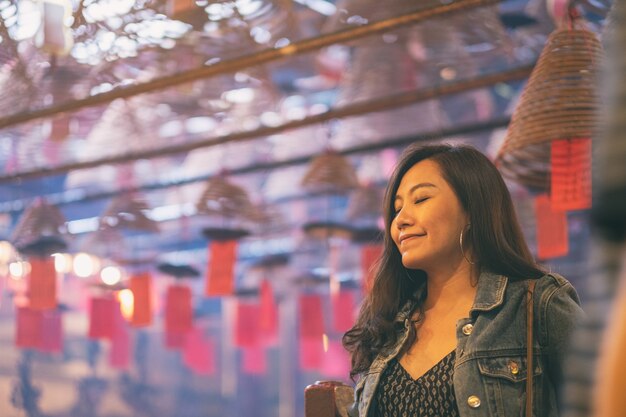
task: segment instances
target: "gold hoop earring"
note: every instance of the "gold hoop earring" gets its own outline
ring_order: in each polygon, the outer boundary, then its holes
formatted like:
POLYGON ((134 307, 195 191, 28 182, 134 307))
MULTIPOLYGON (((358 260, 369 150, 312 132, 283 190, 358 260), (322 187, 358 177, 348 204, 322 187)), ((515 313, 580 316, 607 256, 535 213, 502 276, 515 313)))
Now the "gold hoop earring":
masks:
MULTIPOLYGON (((463 229, 460 234, 459 242, 461 251, 463 257, 470 265, 474 265, 476 263, 474 262, 473 262, 465 255, 463 247, 463 229)), ((469 228, 470 224, 466 227, 469 228)))

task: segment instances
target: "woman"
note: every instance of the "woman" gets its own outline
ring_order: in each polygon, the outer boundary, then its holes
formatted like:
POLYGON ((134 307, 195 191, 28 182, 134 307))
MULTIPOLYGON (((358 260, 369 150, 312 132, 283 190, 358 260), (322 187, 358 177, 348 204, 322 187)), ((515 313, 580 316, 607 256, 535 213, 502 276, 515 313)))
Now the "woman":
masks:
POLYGON ((352 355, 352 377, 360 376, 355 393, 356 402, 350 411, 351 416, 520 417, 525 413, 526 361, 526 298, 529 280, 535 280, 534 305, 534 415, 544 417, 558 416, 557 395, 561 377, 561 361, 569 334, 582 313, 576 292, 565 279, 555 274, 547 274, 534 263, 521 232, 507 188, 495 167, 482 153, 470 147, 441 145, 437 146, 413 146, 406 151, 390 180, 384 201, 386 231, 384 247, 372 288, 361 309, 356 325, 344 335, 343 342, 352 355))

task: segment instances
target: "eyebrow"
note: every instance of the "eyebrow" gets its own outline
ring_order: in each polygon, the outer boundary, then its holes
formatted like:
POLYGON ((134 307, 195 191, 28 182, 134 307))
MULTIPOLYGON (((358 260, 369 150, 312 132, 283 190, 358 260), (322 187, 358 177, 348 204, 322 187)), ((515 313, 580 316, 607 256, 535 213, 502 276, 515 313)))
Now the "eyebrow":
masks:
MULTIPOLYGON (((437 188, 437 186, 431 183, 418 183, 410 188, 409 193, 410 194, 414 192, 416 190, 420 188, 430 187, 433 188, 437 188)), ((394 201, 402 198, 400 197, 402 196, 396 195, 394 201)))

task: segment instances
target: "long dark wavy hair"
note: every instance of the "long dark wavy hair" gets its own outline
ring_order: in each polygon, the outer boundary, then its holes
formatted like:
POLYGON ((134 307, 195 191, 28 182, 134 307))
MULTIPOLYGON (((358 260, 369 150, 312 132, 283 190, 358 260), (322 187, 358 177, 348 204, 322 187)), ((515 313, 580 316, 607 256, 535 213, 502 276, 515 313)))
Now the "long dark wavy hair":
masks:
MULTIPOLYGON (((469 146, 433 145, 424 146, 416 144, 406 149, 389 181, 383 203, 385 227, 383 252, 376 265, 372 289, 363 302, 356 325, 343 335, 343 345, 351 354, 351 375, 353 379, 359 374, 367 371, 377 354, 395 344, 399 333, 394 321, 399 311, 411 299, 419 316, 423 318, 423 305, 426 295, 426 276, 423 271, 408 269, 403 266, 400 254, 390 235, 390 231, 394 210, 394 199, 401 180, 407 171, 418 162, 428 159, 437 163, 444 178, 454 191, 469 219, 471 226, 463 237, 469 244, 472 259, 479 269, 503 275, 513 280, 539 278, 545 273, 535 262, 528 248, 517 219, 509 192, 499 172, 484 154, 469 146)), ((400 353, 404 353, 416 340, 415 326, 410 326, 409 338, 400 353)))

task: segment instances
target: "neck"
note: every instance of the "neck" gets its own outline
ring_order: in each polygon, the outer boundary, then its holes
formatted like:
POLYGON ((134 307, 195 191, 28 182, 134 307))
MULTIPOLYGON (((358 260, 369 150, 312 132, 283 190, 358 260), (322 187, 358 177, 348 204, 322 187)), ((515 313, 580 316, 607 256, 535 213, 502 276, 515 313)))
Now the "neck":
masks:
POLYGON ((445 268, 439 271, 428 272, 427 284, 428 294, 424 306, 425 310, 435 309, 448 311, 454 307, 465 305, 469 309, 473 303, 476 292, 476 288, 473 284, 474 279, 478 277, 478 272, 469 264, 465 262, 461 262, 455 267, 449 268, 445 268))

